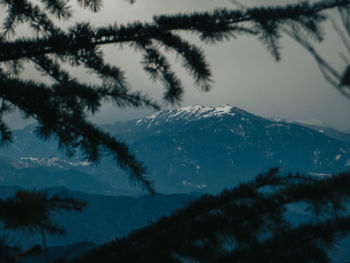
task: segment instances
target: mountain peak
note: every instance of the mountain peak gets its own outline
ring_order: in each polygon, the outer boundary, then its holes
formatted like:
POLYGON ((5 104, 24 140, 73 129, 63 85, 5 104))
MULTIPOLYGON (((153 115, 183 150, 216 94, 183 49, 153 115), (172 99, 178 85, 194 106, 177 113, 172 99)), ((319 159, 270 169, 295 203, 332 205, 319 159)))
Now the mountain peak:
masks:
POLYGON ((179 116, 186 117, 195 117, 198 119, 211 117, 216 116, 221 116, 225 114, 227 114, 233 116, 235 115, 233 106, 227 104, 225 105, 221 105, 216 107, 197 105, 181 107, 177 109, 173 110, 170 110, 168 113, 170 118, 173 118, 179 116))
POLYGON ((190 120, 197 120, 212 117, 221 117, 225 115, 228 116, 234 116, 238 109, 233 106, 226 104, 220 105, 215 107, 198 105, 188 106, 181 107, 177 109, 165 109, 155 113, 141 120, 137 120, 137 124, 148 123, 148 124, 155 123, 159 121, 163 121, 167 122, 176 120, 180 120, 180 119, 189 121, 190 120))

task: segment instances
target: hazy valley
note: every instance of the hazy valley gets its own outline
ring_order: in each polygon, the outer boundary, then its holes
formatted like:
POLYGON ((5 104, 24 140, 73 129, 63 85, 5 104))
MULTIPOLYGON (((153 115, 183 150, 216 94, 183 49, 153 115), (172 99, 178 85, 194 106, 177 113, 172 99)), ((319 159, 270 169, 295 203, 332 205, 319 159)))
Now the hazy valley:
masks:
MULTIPOLYGON (((148 168, 148 177, 154 181, 155 188, 160 194, 151 197, 131 183, 122 171, 107 156, 98 166, 90 164, 79 153, 73 158, 69 159, 57 149, 57 143, 54 139, 44 142, 36 137, 34 124, 19 130, 14 130, 14 143, 0 150, 0 165, 1 197, 11 196, 19 188, 46 189, 51 194, 62 190, 89 203, 82 213, 64 213, 54 218, 68 231, 66 236, 55 236, 47 238, 49 246, 69 245, 68 247, 56 247, 50 252, 53 256, 58 251, 71 248, 69 244, 83 242, 82 247, 91 248, 127 234, 131 231, 144 226, 173 211, 184 206, 204 193, 216 193, 251 179, 259 173, 264 172, 273 167, 279 167, 284 173, 295 172, 320 177, 350 169, 350 143, 346 134, 329 132, 321 127, 307 127, 294 123, 269 120, 228 105, 215 107, 195 106, 181 108, 174 110, 164 110, 139 120, 125 121, 101 126, 103 129, 129 145, 132 151, 148 168)), ((40 241, 40 237, 16 233, 17 241, 27 246, 40 241)), ((296 219, 301 216, 297 209, 291 213, 296 219)))

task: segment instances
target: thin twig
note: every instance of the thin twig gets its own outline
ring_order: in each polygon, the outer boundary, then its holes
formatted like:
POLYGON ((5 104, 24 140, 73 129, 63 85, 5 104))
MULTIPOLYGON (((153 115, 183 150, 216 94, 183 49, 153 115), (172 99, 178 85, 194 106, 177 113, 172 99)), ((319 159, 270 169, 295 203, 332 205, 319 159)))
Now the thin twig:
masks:
POLYGON ((296 32, 292 32, 285 28, 282 28, 282 31, 293 39, 295 40, 309 52, 314 58, 318 64, 322 65, 322 67, 326 69, 334 78, 339 79, 339 83, 342 76, 327 62, 307 40, 301 38, 296 32))
POLYGON ((317 61, 317 64, 320 70, 322 75, 324 76, 325 80, 331 84, 331 85, 337 89, 338 89, 339 81, 336 81, 339 79, 334 80, 330 74, 329 76, 329 72, 324 68, 322 64, 317 61))
POLYGON ((348 52, 349 54, 350 52, 350 45, 349 40, 333 18, 329 18, 329 20, 330 20, 333 27, 333 28, 337 34, 338 34, 342 41, 348 52))
POLYGON ((13 24, 15 20, 15 18, 13 18, 10 24, 5 30, 0 37, 0 42, 2 42, 5 38, 9 31, 10 31, 13 24))
MULTIPOLYGON (((293 33, 285 27, 281 27, 281 31, 296 41, 310 53, 314 58, 325 80, 329 83, 336 89, 345 97, 350 100, 350 93, 346 91, 344 87, 340 86, 341 79, 341 75, 328 63, 306 39, 306 37, 302 38, 294 31, 293 33)), ((350 55, 350 44, 349 40, 341 29, 336 23, 333 19, 330 19, 333 27, 340 37, 348 52, 350 55)), ((348 13, 343 10, 342 8, 338 8, 341 17, 342 23, 348 35, 350 36, 350 21, 348 13)), ((227 0, 229 1, 238 8, 244 10, 248 8, 238 0, 227 0)), ((341 53, 340 56, 347 65, 349 65, 349 59, 345 55, 341 53)))
POLYGON ((345 63, 345 67, 346 66, 350 65, 350 61, 348 57, 342 52, 339 52, 339 56, 343 61, 345 63))
POLYGON ((247 9, 248 7, 240 2, 241 1, 235 0, 227 0, 230 2, 238 8, 242 9, 243 10, 247 9))
POLYGON ((347 32, 348 35, 350 35, 350 18, 348 12, 344 11, 343 8, 339 7, 338 10, 338 11, 340 15, 340 17, 342 21, 342 23, 344 27, 347 32))
POLYGON ((42 237, 43 247, 43 251, 46 263, 50 263, 48 252, 48 250, 46 236, 44 229, 41 228, 40 231, 42 237))

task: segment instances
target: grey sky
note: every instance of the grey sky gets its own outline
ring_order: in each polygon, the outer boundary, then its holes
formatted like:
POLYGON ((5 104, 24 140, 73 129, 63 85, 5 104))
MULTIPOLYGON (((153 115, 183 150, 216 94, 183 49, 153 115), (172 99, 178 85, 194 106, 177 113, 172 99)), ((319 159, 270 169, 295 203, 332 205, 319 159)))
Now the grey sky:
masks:
MULTIPOLYGON (((340 129, 350 130, 350 102, 341 95, 324 80, 311 56, 291 39, 284 38, 282 44, 282 62, 275 62, 268 52, 257 40, 250 37, 239 37, 238 39, 216 45, 200 44, 205 51, 213 73, 214 79, 213 89, 207 93, 200 92, 197 88, 193 87, 193 81, 173 58, 174 67, 181 77, 186 88, 184 99, 181 106, 197 104, 208 105, 231 104, 258 115, 266 117, 286 119, 323 124, 340 129)), ((104 7, 96 16, 87 11, 76 11, 74 16, 77 21, 88 20, 97 25, 103 25, 113 22, 123 23, 136 20, 149 21, 154 14, 175 13, 188 11, 212 9, 215 7, 232 6, 227 0, 179 0, 175 1, 165 0, 138 0, 132 6, 123 0, 104 0, 104 7)), ((159 99, 162 93, 161 85, 153 83, 149 80, 139 65, 140 56, 126 47, 121 50, 117 46, 103 47, 107 55, 106 59, 124 69, 130 84, 133 88, 141 90, 159 99)), ((118 109, 106 104, 93 120, 99 123, 111 122, 124 119, 137 118, 151 112, 147 110, 132 110, 118 109)), ((342 49, 337 37, 328 26, 325 43, 321 47, 322 53, 334 64, 344 67, 337 53, 342 49)), ((291 1, 241 1, 251 6, 255 2, 262 3, 282 4, 291 1)), ((95 80, 83 72, 77 72, 76 75, 92 82, 95 80)), ((193 36, 188 37, 199 43, 193 36)), ((34 76, 30 69, 28 74, 34 76)))

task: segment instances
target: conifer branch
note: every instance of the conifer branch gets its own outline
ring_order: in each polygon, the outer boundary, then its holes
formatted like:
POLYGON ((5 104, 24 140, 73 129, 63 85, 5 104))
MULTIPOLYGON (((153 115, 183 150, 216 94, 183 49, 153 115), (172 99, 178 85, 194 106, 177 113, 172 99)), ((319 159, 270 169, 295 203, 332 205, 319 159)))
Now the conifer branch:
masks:
MULTIPOLYGON (((113 24, 105 27, 94 27, 87 23, 78 23, 67 30, 63 30, 54 23, 50 16, 65 20, 72 16, 66 0, 41 0, 44 8, 27 0, 0 0, 1 4, 7 8, 7 15, 5 19, 5 31, 0 42, 0 64, 11 74, 5 75, 6 70, 2 70, 0 78, 0 96, 25 114, 38 120, 42 137, 57 136, 59 144, 68 155, 74 154, 76 147, 80 148, 89 160, 98 161, 103 148, 108 150, 123 169, 127 170, 132 178, 144 183, 146 188, 150 190, 150 183, 142 176, 145 170, 121 142, 94 128, 87 120, 87 114, 94 114, 100 107, 103 101, 113 101, 118 107, 131 106, 137 107, 146 106, 158 109, 159 105, 139 92, 131 92, 128 86, 123 72, 119 66, 106 63, 100 47, 111 44, 129 44, 137 47, 143 54, 142 65, 151 78, 160 80, 165 88, 164 97, 165 102, 178 103, 183 95, 183 85, 172 69, 165 53, 172 50, 182 58, 182 65, 194 79, 197 86, 206 91, 210 89, 212 78, 210 69, 202 50, 197 46, 180 37, 179 32, 188 32, 198 35, 202 41, 211 42, 223 41, 241 34, 249 34, 261 40, 276 59, 280 57, 279 41, 283 27, 288 25, 299 31, 302 30, 316 40, 322 40, 322 32, 320 24, 327 18, 323 11, 334 8, 346 9, 350 7, 348 0, 327 0, 312 2, 306 1, 279 7, 257 7, 238 10, 218 9, 211 11, 161 16, 155 16, 151 22, 146 23, 136 22, 124 25, 113 24), (19 79, 19 74, 22 65, 29 61, 35 63, 39 70, 51 77, 54 83, 50 85, 38 82, 30 82, 19 79), (68 72, 62 69, 65 62, 74 67, 84 67, 99 77, 102 85, 89 85, 79 82, 68 72), (5 39, 7 32, 25 23, 35 30, 36 37, 5 39), (92 138, 87 131, 100 137, 92 138), (164 54, 159 51, 160 47, 164 47, 164 54), (16 92, 9 87, 16 87, 16 92), (69 127, 67 123, 75 124, 69 127)), ((77 0, 81 6, 95 12, 101 8, 102 0, 77 0)), ((323 61, 320 65, 331 75, 335 74, 323 61)), ((0 130, 4 138, 8 138, 5 123, 0 130)))
POLYGON ((328 250, 339 238, 340 234, 346 234, 350 232, 350 217, 348 207, 350 196, 349 188, 350 184, 349 173, 338 174, 323 179, 301 175, 278 175, 278 169, 272 169, 268 173, 260 175, 250 182, 244 183, 230 190, 225 191, 218 195, 205 195, 169 216, 164 217, 151 225, 133 232, 128 236, 114 241, 99 248, 76 262, 95 262, 102 263, 114 261, 143 262, 157 261, 176 262, 192 261, 205 262, 323 262, 329 262, 328 250), (305 202, 311 206, 303 212, 304 219, 300 222, 293 220, 287 215, 291 204, 299 204, 305 202))

